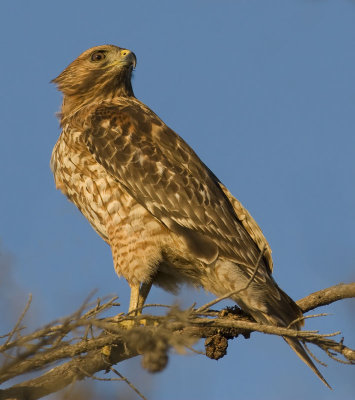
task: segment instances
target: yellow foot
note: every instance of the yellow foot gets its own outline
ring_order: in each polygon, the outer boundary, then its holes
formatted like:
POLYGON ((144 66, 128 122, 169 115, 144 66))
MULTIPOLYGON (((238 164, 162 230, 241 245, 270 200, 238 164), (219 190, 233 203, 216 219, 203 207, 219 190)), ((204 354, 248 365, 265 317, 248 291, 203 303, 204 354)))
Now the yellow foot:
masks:
POLYGON ((148 320, 144 318, 138 319, 123 319, 122 321, 122 317, 125 318, 121 315, 118 315, 116 319, 117 319, 117 324, 121 327, 125 329, 131 329, 135 327, 144 326, 155 326, 157 325, 157 321, 148 320))
POLYGON ((121 327, 125 329, 131 329, 135 327, 136 325, 137 327, 136 321, 132 320, 123 320, 118 323, 120 327, 121 327))
POLYGON ((123 320, 117 323, 123 328, 126 329, 131 329, 135 327, 152 326, 158 326, 160 321, 149 318, 150 319, 142 318, 141 319, 133 320, 135 319, 127 320, 123 320))
POLYGON ((110 357, 112 350, 112 346, 108 345, 102 348, 101 352, 105 357, 110 358, 110 357))
POLYGON ((119 322, 119 326, 120 325, 125 329, 131 329, 135 327, 146 326, 156 326, 158 325, 158 321, 150 320, 148 320, 144 318, 137 320, 124 320, 119 322))

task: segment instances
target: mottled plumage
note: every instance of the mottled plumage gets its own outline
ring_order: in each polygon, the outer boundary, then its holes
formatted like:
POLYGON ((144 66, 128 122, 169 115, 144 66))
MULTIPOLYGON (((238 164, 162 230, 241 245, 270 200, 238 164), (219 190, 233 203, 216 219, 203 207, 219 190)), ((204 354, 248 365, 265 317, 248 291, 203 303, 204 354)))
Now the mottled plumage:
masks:
MULTIPOLYGON (((80 210, 103 239, 111 246, 115 270, 127 280, 132 289, 130 310, 142 306, 152 283, 174 292, 182 282, 202 287, 218 296, 244 287, 252 275, 261 252, 262 256, 256 275, 248 288, 231 297, 259 322, 285 326, 303 315, 300 309, 277 285, 271 276, 272 270, 271 250, 259 227, 239 201, 234 198, 218 179, 203 163, 191 148, 150 109, 134 97, 130 76, 137 60, 131 51, 111 45, 105 45, 86 50, 54 80, 64 96, 61 114, 62 133, 53 151, 51 165, 57 186, 80 210)), ((289 338, 287 341, 306 363, 324 380, 298 341, 289 338)), ((300 329, 301 323, 296 321, 295 326, 300 329)))

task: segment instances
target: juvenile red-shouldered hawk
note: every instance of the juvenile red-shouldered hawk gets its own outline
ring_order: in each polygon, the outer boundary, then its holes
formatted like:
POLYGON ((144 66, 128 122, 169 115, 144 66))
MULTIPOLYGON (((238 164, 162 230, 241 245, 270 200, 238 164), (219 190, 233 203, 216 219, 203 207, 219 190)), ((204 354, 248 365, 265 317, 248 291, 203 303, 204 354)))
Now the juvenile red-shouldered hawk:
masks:
MULTIPOLYGON (((174 291, 183 283, 202 287, 218 296, 247 287, 231 297, 244 310, 260 323, 285 326, 302 316, 302 312, 290 297, 278 287, 272 276, 271 250, 258 225, 241 204, 206 166, 184 140, 168 127, 152 110, 135 98, 131 84, 131 73, 136 64, 136 56, 130 51, 110 44, 87 49, 53 81, 64 95, 60 116, 62 131, 53 151, 51 165, 56 185, 79 209, 102 238, 111 246, 115 270, 128 281, 131 288, 130 311, 142 307, 152 284, 174 291), (256 277, 249 281, 254 272, 256 277), (258 257, 260 261, 256 270, 258 257)), ((292 338, 284 338, 306 364, 328 385, 299 342, 292 338)), ((302 323, 298 321, 292 326, 300 328, 302 323)))

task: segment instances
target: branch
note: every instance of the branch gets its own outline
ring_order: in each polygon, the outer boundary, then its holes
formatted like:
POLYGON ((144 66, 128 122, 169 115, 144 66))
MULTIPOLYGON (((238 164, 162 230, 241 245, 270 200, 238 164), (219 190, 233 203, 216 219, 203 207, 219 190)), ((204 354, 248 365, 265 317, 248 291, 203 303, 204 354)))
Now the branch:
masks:
MULTIPOLYGON (((93 306, 86 302, 73 314, 29 334, 20 336, 23 330, 19 322, 9 334, 2 336, 4 344, 0 346, 0 351, 5 360, 0 370, 0 383, 31 371, 39 371, 52 366, 51 370, 38 377, 22 382, 7 389, 0 390, 0 399, 37 399, 59 390, 76 381, 91 377, 95 378, 94 374, 100 371, 109 371, 113 365, 138 355, 142 355, 142 366, 154 373, 164 369, 167 362, 169 349, 174 348, 180 352, 191 347, 192 344, 201 338, 206 338, 206 352, 209 357, 217 359, 225 355, 228 339, 242 335, 247 339, 253 331, 275 335, 298 338, 304 342, 314 344, 326 352, 328 356, 340 362, 355 363, 355 351, 345 346, 343 340, 337 341, 332 338, 340 332, 323 335, 315 331, 299 331, 292 329, 258 324, 236 307, 218 312, 203 306, 196 310, 181 310, 169 306, 167 316, 140 315, 136 317, 120 314, 113 318, 98 318, 102 312, 113 309, 117 304, 114 298, 103 303, 99 301, 93 306), (12 339, 15 331, 17 337, 12 339)), ((313 293, 297 302, 301 309, 305 312, 341 299, 355 297, 355 283, 338 285, 313 293)), ((19 321, 23 319, 24 311, 19 321)))
POLYGON ((355 298, 355 283, 349 283, 347 284, 341 283, 330 287, 313 293, 298 301, 297 302, 298 305, 304 313, 312 310, 321 306, 328 305, 336 301, 348 298, 355 298))

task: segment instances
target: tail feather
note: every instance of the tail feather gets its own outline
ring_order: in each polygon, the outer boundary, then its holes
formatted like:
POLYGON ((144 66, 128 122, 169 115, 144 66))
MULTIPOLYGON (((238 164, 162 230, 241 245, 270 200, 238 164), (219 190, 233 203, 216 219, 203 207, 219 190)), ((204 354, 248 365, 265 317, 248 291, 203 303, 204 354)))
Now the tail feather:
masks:
MULTIPOLYGON (((331 387, 325 379, 317 368, 301 343, 297 339, 288 337, 283 337, 286 342, 299 357, 318 377, 329 389, 333 389, 331 387)), ((271 324, 277 326, 288 326, 289 322, 288 320, 286 324, 280 324, 281 317, 277 316, 268 314, 267 316, 263 315, 263 318, 259 318, 261 313, 257 313, 253 312, 255 313, 251 313, 256 320, 262 323, 271 324)), ((301 322, 291 327, 294 328, 296 325, 296 329, 300 329, 301 322)), ((294 307, 296 304, 291 300, 294 307)))
MULTIPOLYGON (((304 323, 302 319, 303 314, 301 310, 293 300, 281 289, 278 286, 271 276, 264 275, 265 281, 260 283, 261 280, 251 283, 247 290, 238 294, 238 296, 232 296, 233 300, 237 302, 241 308, 253 316, 256 321, 265 324, 270 324, 275 326, 286 327, 290 326, 294 329, 300 329, 304 323)), ((303 346, 298 340, 294 338, 284 337, 284 339, 306 365, 308 365, 311 369, 326 386, 331 389, 329 384, 318 370, 303 346)))
POLYGON ((305 364, 309 366, 311 369, 318 377, 328 388, 332 390, 332 388, 325 379, 314 364, 313 362, 300 342, 296 339, 292 338, 284 337, 284 339, 305 364))

